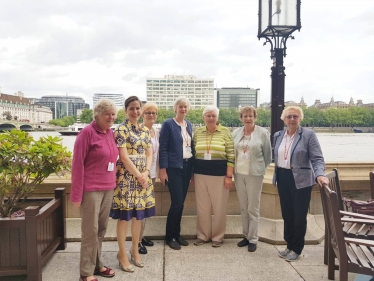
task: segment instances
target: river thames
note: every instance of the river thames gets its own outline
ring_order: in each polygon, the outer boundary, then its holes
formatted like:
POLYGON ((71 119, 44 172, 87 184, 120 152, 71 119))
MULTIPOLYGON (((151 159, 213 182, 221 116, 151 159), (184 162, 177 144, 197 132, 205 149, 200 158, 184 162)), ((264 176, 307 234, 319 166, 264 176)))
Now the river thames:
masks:
MULTIPOLYGON (((325 161, 329 163, 336 162, 374 162, 374 133, 364 133, 360 134, 350 133, 317 133, 318 138, 321 145, 325 161)), ((62 136, 57 132, 50 131, 52 132, 32 132, 31 134, 36 138, 47 135, 56 136, 60 136, 64 145, 67 146, 70 151, 73 151, 74 143, 77 136, 62 136)))

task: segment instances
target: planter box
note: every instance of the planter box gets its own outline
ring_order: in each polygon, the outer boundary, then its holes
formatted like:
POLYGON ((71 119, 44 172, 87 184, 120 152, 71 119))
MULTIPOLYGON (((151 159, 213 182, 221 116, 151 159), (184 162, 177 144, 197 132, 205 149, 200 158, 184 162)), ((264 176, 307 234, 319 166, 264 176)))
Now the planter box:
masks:
POLYGON ((25 217, 21 218, 0 218, 0 276, 27 275, 28 280, 37 281, 42 281, 42 267, 49 259, 55 250, 64 250, 66 247, 66 236, 65 193, 65 188, 55 188, 55 198, 42 207, 36 206, 27 207, 25 210, 25 217))

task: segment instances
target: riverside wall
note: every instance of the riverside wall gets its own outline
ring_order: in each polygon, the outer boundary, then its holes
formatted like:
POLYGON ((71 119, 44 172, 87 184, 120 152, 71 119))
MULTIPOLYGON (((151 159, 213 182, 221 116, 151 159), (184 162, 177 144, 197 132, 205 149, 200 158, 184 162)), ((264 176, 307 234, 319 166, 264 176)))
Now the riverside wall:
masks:
MULTIPOLYGON (((326 173, 330 172, 333 168, 338 168, 343 194, 343 196, 351 197, 357 199, 370 198, 369 172, 374 171, 374 163, 327 163, 326 168, 326 173)), ((261 199, 261 218, 271 220, 282 220, 281 212, 277 188, 272 185, 272 178, 274 170, 274 166, 272 163, 267 170, 265 175, 261 199)), ((56 176, 50 176, 43 184, 37 187, 31 197, 53 197, 55 187, 65 187, 67 200, 67 218, 79 218, 79 210, 73 207, 69 199, 71 184, 70 176, 60 178, 56 176)), ((160 182, 156 182, 155 188, 156 202, 156 216, 166 216, 170 205, 170 195, 167 187, 162 185, 160 182)), ((196 211, 195 192, 194 185, 191 184, 185 202, 183 216, 192 216, 196 215, 196 211)), ((229 198, 227 210, 227 215, 240 215, 239 203, 234 183, 229 194, 229 198)), ((323 213, 318 186, 314 186, 310 206, 310 215, 320 215, 323 213)))

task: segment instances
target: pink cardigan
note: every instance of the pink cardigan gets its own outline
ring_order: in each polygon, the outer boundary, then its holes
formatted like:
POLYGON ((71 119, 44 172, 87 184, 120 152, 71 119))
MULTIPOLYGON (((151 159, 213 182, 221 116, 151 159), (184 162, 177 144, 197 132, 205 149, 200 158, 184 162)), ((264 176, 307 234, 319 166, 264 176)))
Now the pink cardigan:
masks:
POLYGON ((118 156, 118 149, 114 140, 114 132, 109 128, 105 134, 94 121, 91 124, 83 128, 77 136, 74 147, 72 167, 71 188, 70 198, 72 202, 81 202, 83 197, 83 192, 98 191, 104 191, 114 189, 116 185, 116 163, 118 156), (113 170, 108 172, 108 166, 109 162, 113 162, 113 170))

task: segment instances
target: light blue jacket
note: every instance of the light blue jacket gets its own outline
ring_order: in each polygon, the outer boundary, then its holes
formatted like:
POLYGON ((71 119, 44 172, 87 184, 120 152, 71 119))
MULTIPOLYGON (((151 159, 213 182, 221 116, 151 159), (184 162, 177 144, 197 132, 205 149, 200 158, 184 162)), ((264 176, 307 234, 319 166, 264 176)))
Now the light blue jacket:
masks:
MULTIPOLYGON (((316 135, 313 130, 299 126, 291 148, 290 164, 297 189, 313 186, 316 182, 316 178, 319 176, 324 176, 325 164, 320 145, 316 135)), ((276 178, 278 158, 278 150, 286 131, 285 129, 274 134, 274 159, 275 167, 273 179, 273 184, 276 185, 276 178)))
MULTIPOLYGON (((260 127, 256 125, 254 130, 251 135, 251 140, 249 143, 250 162, 249 169, 249 174, 255 176, 259 176, 264 175, 267 168, 271 162, 271 152, 270 133, 264 128, 260 127)), ((242 138, 244 133, 244 127, 241 127, 234 130, 232 134, 234 143, 235 159, 235 172, 236 174, 236 169, 237 149, 238 145, 242 138)))

